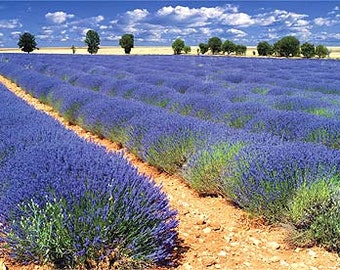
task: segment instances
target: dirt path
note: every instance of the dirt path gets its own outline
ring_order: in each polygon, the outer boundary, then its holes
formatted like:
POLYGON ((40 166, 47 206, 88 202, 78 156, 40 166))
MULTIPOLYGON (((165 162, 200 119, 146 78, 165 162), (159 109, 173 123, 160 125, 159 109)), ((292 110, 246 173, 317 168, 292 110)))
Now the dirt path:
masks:
MULTIPOLYGON (((181 245, 178 249, 179 258, 179 264, 175 269, 191 269, 195 270, 212 269, 286 269, 307 270, 326 269, 340 269, 340 257, 317 247, 305 249, 289 247, 285 242, 288 233, 282 228, 265 226, 261 222, 248 219, 244 211, 237 208, 231 203, 219 197, 200 197, 183 182, 182 178, 162 173, 125 151, 125 155, 140 172, 152 177, 156 183, 162 185, 164 191, 168 196, 172 207, 178 210, 180 223, 178 230, 181 245)), ((0 75, 0 81, 11 91, 38 110, 43 111, 59 121, 67 128, 72 130, 80 136, 102 145, 111 151, 122 151, 119 146, 105 139, 100 139, 77 126, 71 126, 49 107, 41 103, 36 99, 27 94, 16 85, 0 75)), ((5 261, 10 269, 38 269, 26 267, 10 265, 5 261)), ((0 270, 2 269, 0 257, 0 270)))

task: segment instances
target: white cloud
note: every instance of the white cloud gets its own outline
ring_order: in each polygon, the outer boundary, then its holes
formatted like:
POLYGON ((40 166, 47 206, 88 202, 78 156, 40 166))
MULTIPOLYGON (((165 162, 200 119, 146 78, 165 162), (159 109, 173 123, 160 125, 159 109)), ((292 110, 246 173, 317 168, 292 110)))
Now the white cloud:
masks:
POLYGON ((161 16, 162 17, 167 17, 171 15, 172 15, 174 19, 179 21, 187 19, 193 16, 199 16, 200 10, 195 8, 191 8, 182 6, 171 7, 173 6, 168 6, 162 8, 157 11, 157 15, 161 16))
POLYGON ((314 19, 314 23, 319 26, 330 26, 334 23, 333 22, 331 19, 327 18, 317 17, 319 18, 314 19))
POLYGON ((72 28, 73 30, 74 28, 75 27, 84 28, 88 28, 90 27, 96 29, 94 28, 100 27, 99 23, 105 20, 104 16, 100 15, 93 17, 85 18, 78 20, 70 22, 69 22, 67 26, 72 28))
POLYGON ((340 40, 340 33, 331 33, 327 36, 334 39, 340 40))
POLYGON ((95 17, 94 16, 94 21, 97 23, 102 22, 104 20, 104 16, 100 15, 99 15, 95 17))
POLYGON ((276 24, 284 24, 288 27, 295 26, 299 26, 297 25, 303 26, 307 25, 309 22, 303 19, 308 17, 308 15, 304 14, 300 14, 283 10, 275 10, 270 12, 258 14, 254 16, 254 20, 255 24, 262 26, 268 26, 276 24))
POLYGON ((175 9, 171 6, 166 6, 168 7, 164 7, 158 10, 157 13, 160 16, 166 16, 171 14, 174 10, 175 9))
POLYGON ((243 37, 248 36, 246 35, 248 34, 243 31, 238 29, 233 28, 229 29, 225 32, 230 33, 236 36, 237 37, 243 37))
POLYGON ((211 36, 218 35, 224 33, 224 30, 221 28, 212 28, 204 27, 199 29, 203 35, 205 40, 206 39, 207 39, 211 37, 211 36))
POLYGON ((299 27, 308 26, 309 25, 309 21, 300 19, 296 21, 295 26, 299 27))
POLYGON ((20 23, 19 19, 12 19, 8 20, 0 20, 0 28, 12 29, 17 28, 21 28, 22 26, 21 21, 20 23))
POLYGON ((50 13, 45 14, 45 18, 51 21, 56 24, 60 24, 65 22, 67 19, 74 18, 75 15, 73 14, 68 14, 62 11, 56 11, 58 12, 50 13))
POLYGON ((215 7, 209 7, 191 8, 184 6, 175 6, 177 7, 167 6, 162 8, 157 11, 156 16, 163 17, 172 17, 176 21, 184 21, 189 19, 193 20, 193 18, 198 25, 202 25, 208 20, 212 19, 216 20, 217 19, 224 14, 231 11, 233 12, 237 11, 237 8, 227 4, 224 8, 219 6, 215 7))
POLYGON ((37 37, 37 38, 41 40, 48 40, 52 37, 50 35, 40 34, 35 36, 37 37))
POLYGON ((10 35, 14 36, 18 36, 22 33, 19 31, 14 31, 10 33, 12 34, 10 35))
POLYGON ((54 31, 51 29, 47 29, 43 31, 44 34, 49 35, 53 34, 54 31))
POLYGON ((266 26, 268 26, 274 23, 275 21, 276 23, 276 17, 274 15, 271 15, 267 16, 259 16, 255 19, 255 23, 259 25, 266 26))
POLYGON ((218 18, 218 17, 223 15, 223 14, 226 10, 220 7, 216 7, 210 8, 202 7, 200 10, 200 14, 204 17, 211 19, 212 18, 218 18))
POLYGON ((130 20, 137 21, 144 19, 149 14, 148 10, 144 9, 134 9, 136 10, 128 11, 125 13, 129 16, 130 20))
POLYGON ((184 20, 190 17, 199 15, 199 9, 186 7, 180 6, 176 6, 174 10, 174 13, 179 20, 184 20))
POLYGON ((255 22, 248 14, 244 13, 234 13, 230 14, 225 14, 220 17, 222 24, 235 26, 246 27, 254 24, 255 22))

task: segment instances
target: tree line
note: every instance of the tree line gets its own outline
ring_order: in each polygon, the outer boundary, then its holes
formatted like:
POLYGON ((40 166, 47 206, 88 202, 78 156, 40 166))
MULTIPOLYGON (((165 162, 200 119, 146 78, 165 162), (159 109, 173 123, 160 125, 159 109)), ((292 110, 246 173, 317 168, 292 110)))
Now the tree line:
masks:
MULTIPOLYGON (((37 47, 37 43, 34 35, 28 32, 25 32, 19 36, 19 40, 17 44, 22 51, 29 53, 35 50, 36 49, 40 49, 37 47)), ((87 49, 90 54, 96 54, 100 48, 99 46, 100 44, 100 37, 98 33, 96 31, 92 30, 88 30, 86 34, 86 36, 84 42, 88 47, 87 49)), ((130 34, 124 34, 119 41, 119 45, 123 48, 126 54, 130 54, 132 48, 134 48, 134 35, 130 34)), ((73 44, 71 48, 73 54, 76 52, 76 48, 73 44)))
MULTIPOLYGON (((324 58, 330 55, 331 51, 329 50, 323 45, 314 46, 314 44, 306 42, 301 45, 299 40, 293 36, 285 36, 272 45, 265 41, 260 41, 256 48, 259 56, 297 57, 302 56, 306 58, 311 58, 317 56, 320 58, 324 58)), ((207 43, 199 43, 197 51, 197 54, 206 54, 209 50, 213 54, 223 54, 227 53, 229 55, 233 53, 237 55, 245 55, 247 50, 247 46, 240 44, 236 44, 229 40, 222 41, 219 37, 211 37, 207 43)), ((31 33, 25 32, 19 36, 18 46, 23 51, 29 53, 38 48, 34 37, 31 33)), ((84 42, 88 47, 87 51, 91 54, 95 54, 98 52, 100 43, 100 36, 95 30, 88 30, 84 42)), ((134 48, 134 34, 124 34, 119 41, 119 45, 123 48, 126 54, 130 54, 132 48, 134 48)), ((172 48, 175 54, 187 53, 191 52, 191 47, 185 44, 185 43, 182 39, 178 38, 172 43, 172 48)), ((73 44, 71 48, 74 55, 76 48, 73 44)), ((255 50, 252 55, 256 55, 255 50)))
MULTIPOLYGON (((296 37, 292 36, 287 36, 282 38, 276 42, 272 45, 265 41, 259 42, 256 48, 259 56, 267 56, 290 57, 300 57, 301 55, 306 58, 311 58, 317 56, 320 58, 324 58, 330 55, 331 51, 329 50, 323 45, 314 46, 313 44, 306 42, 300 46, 300 41, 296 37)), ((209 50, 213 54, 223 54, 227 53, 229 55, 233 53, 237 55, 245 55, 247 50, 247 46, 235 43, 229 40, 222 41, 219 37, 211 37, 207 43, 199 43, 197 51, 198 54, 206 54, 209 50)), ((182 39, 178 38, 172 43, 172 47, 174 51, 174 54, 178 54, 190 52, 190 47, 186 45, 182 39)), ((257 55, 255 51, 253 51, 253 55, 257 55)))
POLYGON ((296 37, 292 36, 286 36, 276 42, 272 45, 265 41, 258 42, 257 49, 259 56, 272 56, 272 55, 280 57, 300 57, 301 55, 306 58, 311 58, 317 56, 320 58, 324 58, 330 55, 331 51, 327 49, 324 45, 320 45, 316 46, 314 44, 307 42, 303 43, 300 47, 300 41, 296 37))
MULTIPOLYGON (((197 54, 204 54, 206 53, 210 50, 212 54, 218 54, 222 52, 223 54, 227 53, 229 55, 234 52, 238 55, 245 55, 247 50, 247 46, 239 44, 236 44, 229 40, 227 40, 223 42, 222 41, 219 37, 213 37, 208 40, 208 43, 201 43, 198 45, 197 54)), ((178 38, 172 43, 172 47, 174 51, 174 54, 181 54, 182 52, 187 53, 191 51, 191 50, 190 46, 185 45, 184 41, 182 39, 178 38)))

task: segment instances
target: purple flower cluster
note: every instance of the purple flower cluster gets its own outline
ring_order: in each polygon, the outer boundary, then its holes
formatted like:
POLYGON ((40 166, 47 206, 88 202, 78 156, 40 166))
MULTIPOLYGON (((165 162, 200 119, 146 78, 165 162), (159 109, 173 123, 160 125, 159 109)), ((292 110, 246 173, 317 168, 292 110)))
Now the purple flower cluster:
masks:
MULTIPOLYGON (((74 57, 65 70, 56 68, 69 59, 65 56, 54 57, 46 56, 38 56, 34 59, 22 55, 10 57, 9 63, 21 64, 22 68, 32 70, 69 83, 73 85, 96 91, 104 95, 121 97, 164 108, 172 112, 193 116, 207 121, 223 123, 234 128, 243 129, 252 132, 271 132, 285 140, 315 142, 332 148, 339 149, 340 134, 337 127, 340 126, 340 95, 339 80, 334 74, 340 69, 336 61, 290 60, 268 59, 239 59, 229 58, 217 59, 204 57, 184 58, 149 56, 145 62, 145 57, 126 58, 122 57, 99 57, 89 60, 96 67, 89 69, 83 63, 89 58, 85 56, 74 57), (266 116, 277 116, 278 122, 271 126, 262 127, 261 122, 266 122, 266 116), (286 125, 287 121, 294 127, 294 131, 287 130, 286 125), (309 119, 301 122, 300 117, 309 119), (286 112, 295 112, 301 114, 291 114, 286 112)), ((24 82, 29 80, 33 82, 38 81, 31 73, 24 82)), ((26 90, 31 91, 32 87, 28 82, 26 90)), ((8 72, 8 65, 4 69, 8 72)))
POLYGON ((177 236, 176 228, 178 224, 175 211, 171 210, 166 196, 152 180, 140 174, 119 154, 107 153, 103 148, 82 140, 73 133, 66 130, 59 124, 42 113, 34 110, 5 89, 0 86, 0 176, 0 227, 1 241, 5 241, 11 248, 12 255, 20 260, 28 261, 45 260, 46 250, 39 252, 39 245, 43 240, 39 231, 28 231, 20 225, 22 220, 31 220, 33 215, 31 202, 38 206, 41 214, 50 205, 61 204, 63 210, 61 226, 66 235, 54 235, 59 228, 55 227, 51 232, 54 246, 45 247, 50 249, 49 254, 59 254, 55 261, 61 260, 69 266, 81 263, 81 258, 98 260, 111 251, 118 251, 135 260, 144 260, 159 263, 163 263, 170 258, 177 236))
POLYGON ((250 59, 240 58, 136 56, 132 57, 46 56, 34 57, 11 55, 9 62, 0 64, 0 71, 24 87, 39 78, 40 83, 28 88, 34 94, 47 96, 49 102, 70 120, 100 135, 119 142, 144 160, 170 173, 182 173, 190 184, 190 175, 202 177, 197 183, 204 181, 204 173, 214 168, 211 159, 222 165, 211 181, 212 188, 206 190, 228 196, 243 207, 262 212, 266 206, 279 204, 286 201, 302 183, 310 183, 321 178, 328 179, 339 173, 340 139, 339 78, 332 73, 340 71, 340 65, 335 61, 316 61, 273 59, 250 59), (43 80, 53 82, 47 92, 44 86, 43 80), (64 70, 55 67, 66 61, 68 68, 64 70), (219 157, 231 154, 229 159, 219 157), (30 68, 18 67, 19 63, 30 68))
POLYGON ((299 143, 284 143, 275 146, 261 145, 244 145, 235 156, 234 165, 224 172, 224 176, 220 185, 222 188, 222 193, 227 194, 235 202, 241 206, 255 212, 269 215, 278 213, 287 205, 287 201, 292 198, 293 193, 303 184, 309 185, 321 179, 330 179, 332 175, 338 174, 340 170, 340 158, 339 151, 331 151, 325 147, 299 143))

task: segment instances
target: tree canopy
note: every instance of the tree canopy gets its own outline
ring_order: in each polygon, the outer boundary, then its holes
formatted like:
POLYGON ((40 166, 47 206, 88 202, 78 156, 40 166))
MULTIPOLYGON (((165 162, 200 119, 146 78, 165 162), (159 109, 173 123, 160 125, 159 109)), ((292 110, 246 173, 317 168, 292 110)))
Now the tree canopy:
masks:
POLYGON ((272 54, 273 52, 273 48, 268 42, 264 41, 260 42, 259 42, 257 46, 257 50, 259 55, 262 56, 268 56, 272 54))
POLYGON ((201 53, 204 54, 207 52, 208 52, 209 48, 209 45, 205 43, 201 43, 198 45, 201 53))
POLYGON ((134 48, 134 35, 132 34, 124 34, 119 41, 119 45, 123 48, 124 48, 125 54, 130 54, 132 48, 134 48))
POLYGON ((235 44, 235 49, 236 55, 245 55, 247 50, 247 46, 239 44, 237 44, 236 46, 235 44))
POLYGON ((35 40, 35 36, 30 33, 26 32, 19 36, 19 40, 17 44, 22 51, 29 53, 36 49, 39 49, 35 46, 37 46, 37 44, 35 40))
POLYGON ((316 55, 320 58, 325 58, 329 53, 328 49, 324 46, 322 45, 318 45, 315 49, 315 51, 316 55))
POLYGON ((88 45, 88 52, 91 54, 95 54, 98 52, 100 43, 100 39, 99 35, 96 31, 92 30, 88 30, 86 34, 86 37, 84 42, 88 45))
POLYGON ((278 56, 289 57, 299 56, 300 54, 300 43, 298 39, 296 37, 292 36, 286 36, 281 39, 274 44, 274 50, 275 52, 278 56))
POLYGON ((309 58, 311 58, 315 56, 315 46, 313 44, 306 42, 301 45, 301 53, 304 57, 309 58))
POLYGON ((209 39, 208 44, 210 49, 212 53, 212 54, 216 54, 220 52, 222 49, 222 42, 220 38, 218 37, 213 37, 209 39))
POLYGON ((177 55, 181 53, 185 46, 185 44, 183 40, 179 38, 177 38, 172 44, 172 49, 174 50, 174 54, 177 55))
POLYGON ((187 45, 185 45, 183 49, 184 53, 187 54, 191 52, 191 47, 187 45))
POLYGON ((227 53, 229 55, 233 52, 235 52, 236 48, 236 44, 229 40, 225 40, 224 43, 223 43, 221 48, 222 48, 223 53, 227 53))

